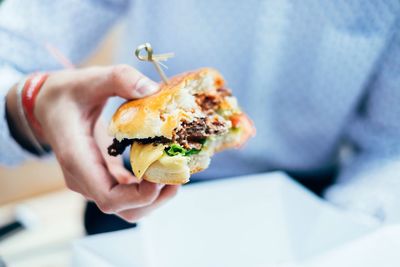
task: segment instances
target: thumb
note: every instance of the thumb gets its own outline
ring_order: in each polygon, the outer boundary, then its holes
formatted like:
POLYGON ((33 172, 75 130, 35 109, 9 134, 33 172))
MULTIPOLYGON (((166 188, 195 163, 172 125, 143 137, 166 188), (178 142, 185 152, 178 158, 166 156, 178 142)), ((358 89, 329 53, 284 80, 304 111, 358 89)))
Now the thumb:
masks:
POLYGON ((102 67, 97 67, 88 69, 89 75, 93 79, 89 79, 92 83, 91 88, 96 91, 93 95, 96 95, 103 98, 107 98, 113 96, 119 96, 126 99, 135 99, 145 97, 155 93, 159 90, 159 85, 134 68, 128 65, 114 65, 116 66, 102 67))

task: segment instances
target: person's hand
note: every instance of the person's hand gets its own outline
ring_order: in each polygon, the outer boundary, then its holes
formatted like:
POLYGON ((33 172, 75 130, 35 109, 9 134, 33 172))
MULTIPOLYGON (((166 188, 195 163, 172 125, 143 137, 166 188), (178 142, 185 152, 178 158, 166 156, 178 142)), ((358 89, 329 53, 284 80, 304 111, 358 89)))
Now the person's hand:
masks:
POLYGON ((56 72, 50 75, 39 92, 35 106, 35 115, 41 125, 43 134, 40 138, 42 142, 50 145, 61 166, 67 187, 74 191, 79 192, 88 199, 94 201, 104 213, 114 213, 132 223, 177 193, 178 186, 165 186, 144 181, 137 183, 135 177, 123 167, 121 158, 114 158, 107 155, 106 146, 110 144, 112 139, 108 138, 106 128, 99 118, 101 112, 108 99, 113 96, 118 96, 128 99, 140 98, 155 93, 158 89, 158 84, 152 81, 133 68, 124 65, 109 67, 97 67, 56 72))

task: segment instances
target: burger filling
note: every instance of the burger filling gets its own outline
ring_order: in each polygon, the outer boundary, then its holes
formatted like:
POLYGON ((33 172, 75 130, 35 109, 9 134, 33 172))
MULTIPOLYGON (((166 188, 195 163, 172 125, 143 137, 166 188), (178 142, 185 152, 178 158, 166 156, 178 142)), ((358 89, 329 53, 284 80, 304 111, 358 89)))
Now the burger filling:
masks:
POLYGON ((108 154, 112 156, 117 156, 123 154, 123 153, 128 146, 132 145, 133 142, 137 142, 141 144, 155 144, 153 145, 162 144, 167 144, 171 142, 171 140, 167 138, 163 137, 153 137, 155 138, 135 139, 124 139, 120 141, 119 141, 115 138, 114 137, 113 142, 108 148, 108 154))
POLYGON ((227 134, 232 127, 230 117, 236 112, 229 103, 228 99, 233 99, 229 90, 224 88, 220 88, 213 92, 199 93, 194 96, 196 101, 205 117, 197 117, 192 120, 183 120, 180 125, 174 131, 172 138, 158 137, 142 139, 124 139, 120 141, 114 139, 112 144, 108 149, 108 153, 114 157, 123 153, 127 146, 131 145, 135 142, 141 144, 153 144, 155 147, 161 144, 165 145, 165 153, 170 156, 174 156, 178 155, 187 156, 198 154, 209 137, 216 136, 221 136, 227 134))

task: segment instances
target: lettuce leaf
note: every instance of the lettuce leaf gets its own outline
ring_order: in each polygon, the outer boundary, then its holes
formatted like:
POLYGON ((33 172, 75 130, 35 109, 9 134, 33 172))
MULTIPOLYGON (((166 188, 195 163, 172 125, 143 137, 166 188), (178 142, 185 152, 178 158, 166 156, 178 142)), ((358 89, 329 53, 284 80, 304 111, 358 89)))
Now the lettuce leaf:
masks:
POLYGON ((201 150, 196 149, 192 149, 188 150, 184 148, 178 144, 173 144, 169 147, 165 148, 165 151, 167 155, 172 156, 180 155, 185 156, 190 156, 196 154, 198 154, 201 150))

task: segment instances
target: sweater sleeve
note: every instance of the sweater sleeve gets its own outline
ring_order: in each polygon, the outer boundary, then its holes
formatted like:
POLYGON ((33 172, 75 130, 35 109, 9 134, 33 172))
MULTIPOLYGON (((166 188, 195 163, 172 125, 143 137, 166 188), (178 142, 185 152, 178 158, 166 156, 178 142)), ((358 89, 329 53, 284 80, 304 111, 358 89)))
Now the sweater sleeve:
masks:
POLYGON ((109 29, 122 14, 127 10, 129 2, 125 0, 89 0, 85 1, 75 0, 34 0, 28 1, 22 0, 4 1, 0 6, 0 143, 0 165, 15 165, 32 156, 21 148, 15 140, 11 137, 5 114, 5 98, 9 89, 25 75, 31 72, 62 69, 62 65, 49 47, 54 48, 76 65, 89 56, 109 29))

